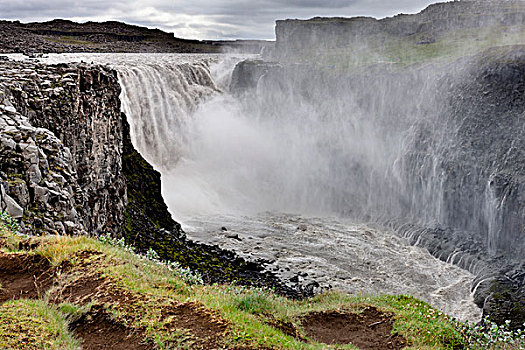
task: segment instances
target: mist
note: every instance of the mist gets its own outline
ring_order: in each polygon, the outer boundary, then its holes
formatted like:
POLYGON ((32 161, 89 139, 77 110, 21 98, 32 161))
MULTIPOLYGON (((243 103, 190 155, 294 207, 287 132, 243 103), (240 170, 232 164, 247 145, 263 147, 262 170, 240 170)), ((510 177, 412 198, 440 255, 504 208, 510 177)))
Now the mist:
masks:
MULTIPOLYGON (((434 5, 416 16, 400 16, 379 21, 371 18, 293 20, 277 22, 277 44, 262 57, 231 55, 192 58, 185 64, 167 57, 154 64, 137 63, 138 69, 117 65, 123 86, 123 111, 131 117, 132 135, 141 153, 163 173, 163 193, 171 212, 193 237, 253 256, 259 254, 241 243, 234 243, 216 230, 222 224, 234 227, 239 236, 263 241, 266 253, 283 264, 282 245, 272 227, 294 225, 297 216, 334 241, 351 232, 326 229, 342 221, 375 226, 386 232, 395 232, 409 243, 424 248, 444 262, 450 262, 478 276, 447 280, 458 290, 471 283, 479 308, 491 303, 488 293, 499 271, 517 284, 523 251, 522 228, 525 222, 523 175, 525 137, 522 82, 525 11, 522 2, 458 2, 434 5)), ((317 265, 319 258, 338 261, 328 253, 311 259, 307 268, 326 272, 329 267, 317 265)), ((316 255, 307 247, 317 238, 305 238, 299 254, 316 255)), ((424 291, 422 299, 429 300, 438 293, 434 287, 424 291)), ((471 311, 469 298, 462 294, 456 301, 471 311)), ((391 238, 384 236, 375 243, 382 249, 391 238)), ((333 264, 333 272, 347 265, 333 264)), ((477 312, 467 311, 470 318, 477 312)))

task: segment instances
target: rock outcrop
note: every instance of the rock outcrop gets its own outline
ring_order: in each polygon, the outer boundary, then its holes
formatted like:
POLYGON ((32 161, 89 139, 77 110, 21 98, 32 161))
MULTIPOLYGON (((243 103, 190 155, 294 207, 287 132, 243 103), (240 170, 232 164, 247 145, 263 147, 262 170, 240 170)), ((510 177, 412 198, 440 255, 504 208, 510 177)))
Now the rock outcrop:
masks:
MULTIPOLYGON (((47 66, 30 63, 3 62, 1 66, 5 108, 3 117, 6 123, 1 135, 12 135, 11 139, 18 143, 13 151, 20 159, 10 158, 3 165, 4 179, 7 192, 24 211, 24 223, 32 232, 84 233, 111 232, 119 235, 126 202, 126 191, 125 180, 122 174, 122 123, 120 114, 119 87, 115 72, 92 66, 72 65, 47 66)), ((6 147, 13 146, 12 141, 5 141, 6 147)))

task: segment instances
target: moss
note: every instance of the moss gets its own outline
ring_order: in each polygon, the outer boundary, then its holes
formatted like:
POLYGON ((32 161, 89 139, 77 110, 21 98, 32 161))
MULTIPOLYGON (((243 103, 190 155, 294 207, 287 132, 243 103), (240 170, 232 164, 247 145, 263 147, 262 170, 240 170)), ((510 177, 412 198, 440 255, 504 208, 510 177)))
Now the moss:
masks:
POLYGON ((490 313, 491 321, 501 324, 508 320, 511 321, 511 329, 517 329, 522 328, 525 321, 525 292, 524 287, 519 288, 519 287, 510 283, 506 280, 495 280, 490 287, 491 297, 486 305, 487 310, 486 311, 490 313))

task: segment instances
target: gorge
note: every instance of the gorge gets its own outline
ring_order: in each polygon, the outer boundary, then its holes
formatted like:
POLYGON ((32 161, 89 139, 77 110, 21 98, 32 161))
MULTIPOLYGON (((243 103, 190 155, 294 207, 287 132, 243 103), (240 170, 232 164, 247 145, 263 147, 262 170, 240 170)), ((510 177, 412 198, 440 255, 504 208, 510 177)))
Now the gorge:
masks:
MULTIPOLYGON (((2 190, 3 206, 35 233, 43 230, 61 233, 112 232, 145 249, 153 246, 158 253, 191 265, 192 256, 176 253, 185 244, 240 263, 250 281, 266 279, 287 294, 309 294, 332 287, 355 293, 411 293, 457 317, 477 320, 482 310, 500 323, 509 318, 518 326, 525 320, 524 228, 525 224, 525 50, 523 45, 524 3, 507 0, 502 7, 486 2, 474 8, 484 15, 471 15, 473 1, 433 5, 421 14, 377 21, 372 19, 289 21, 278 22, 276 47, 260 56, 149 54, 51 55, 40 63, 3 61, 2 104, 2 156, 2 190), (405 49, 392 60, 391 42, 405 49), (210 245, 200 245, 184 238, 183 229, 190 238, 210 245), (159 176, 146 161, 162 173, 162 196, 159 176), (490 36, 505 37, 497 45, 490 36), (480 41, 479 45, 464 44, 464 40, 480 41), (461 50, 443 50, 458 44, 461 50)), ((222 271, 208 272, 210 281, 220 280, 222 271)))

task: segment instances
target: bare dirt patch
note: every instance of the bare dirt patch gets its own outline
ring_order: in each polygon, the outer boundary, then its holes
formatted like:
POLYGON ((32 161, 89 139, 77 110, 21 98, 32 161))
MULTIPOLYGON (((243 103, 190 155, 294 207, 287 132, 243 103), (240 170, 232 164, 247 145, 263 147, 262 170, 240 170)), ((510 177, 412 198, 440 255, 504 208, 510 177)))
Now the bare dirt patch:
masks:
POLYGON ((174 305, 162 311, 162 316, 167 319, 166 328, 172 331, 177 331, 186 333, 189 337, 187 342, 191 344, 191 349, 216 349, 221 340, 224 336, 228 326, 227 322, 223 320, 220 316, 211 312, 198 303, 191 302, 174 305))
POLYGON ((62 285, 51 293, 50 297, 50 301, 56 304, 63 302, 69 302, 74 304, 83 305, 91 302, 102 286, 108 282, 98 273, 86 273, 85 275, 73 280, 69 282, 62 282, 62 285))
POLYGON ((406 341, 401 335, 391 335, 393 321, 390 315, 383 313, 372 307, 368 307, 361 314, 347 313, 334 311, 322 312, 315 312, 305 315, 301 321, 302 326, 309 337, 319 342, 329 344, 351 344, 363 350, 403 349, 406 345, 406 341))
POLYGON ((276 318, 272 315, 268 314, 265 314, 266 319, 266 324, 281 331, 286 335, 290 336, 300 341, 306 342, 306 340, 300 333, 293 323, 284 321, 276 318))
MULTIPOLYGON (((143 307, 147 307, 147 298, 119 287, 117 283, 103 275, 98 269, 101 262, 97 252, 83 252, 76 255, 77 261, 64 279, 58 282, 58 287, 53 289, 50 299, 53 303, 69 302, 78 305, 95 304, 91 311, 72 324, 72 329, 77 337, 83 341, 83 349, 144 349, 152 347, 142 342, 146 335, 143 330, 127 328, 110 317, 104 310, 105 305, 113 305, 117 310, 130 311, 128 316, 133 318, 133 310, 143 307)), ((214 349, 218 348, 225 334, 228 324, 218 315, 198 303, 178 303, 174 302, 162 307, 159 311, 166 331, 180 333, 181 337, 177 340, 187 345, 192 349, 214 349)))
POLYGON ((102 350, 106 349, 117 350, 147 350, 153 347, 151 344, 146 344, 144 340, 145 338, 144 334, 130 329, 112 319, 112 317, 98 308, 93 308, 90 312, 85 314, 77 320, 71 323, 70 328, 74 332, 75 336, 82 340, 82 350, 102 350))
POLYGON ((0 293, 0 303, 13 299, 27 298, 36 299, 43 295, 52 285, 54 280, 55 272, 47 259, 37 256, 33 256, 25 254, 8 254, 0 252, 0 282, 1 286, 0 293))
POLYGON ((127 291, 123 290, 115 285, 112 280, 104 277, 103 273, 96 269, 102 265, 103 256, 101 252, 88 251, 84 251, 77 254, 74 259, 76 261, 74 265, 69 266, 68 274, 58 281, 58 286, 51 291, 50 301, 56 304, 67 302, 79 305, 85 305, 91 302, 99 304, 106 303, 114 304, 116 303, 124 305, 132 304, 138 301, 138 297, 127 291))

